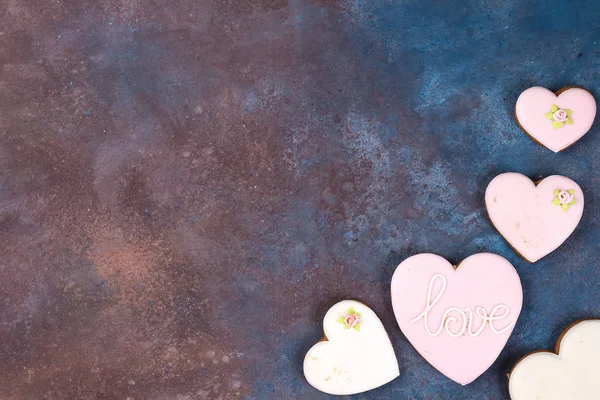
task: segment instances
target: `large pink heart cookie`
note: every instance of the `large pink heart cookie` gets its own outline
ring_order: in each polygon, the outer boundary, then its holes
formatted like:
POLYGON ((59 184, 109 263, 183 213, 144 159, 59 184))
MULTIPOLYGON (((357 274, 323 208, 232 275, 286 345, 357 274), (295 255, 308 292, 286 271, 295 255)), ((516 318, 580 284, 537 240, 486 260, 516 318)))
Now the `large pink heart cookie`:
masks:
POLYGON ((486 207, 491 221, 498 231, 519 254, 529 262, 535 262, 559 247, 571 234, 577 226, 582 216, 584 205, 584 195, 579 185, 572 180, 563 176, 556 175, 545 178, 536 184, 527 177, 518 173, 504 173, 494 178, 487 187, 485 197, 486 207))
POLYGON ((489 253, 480 253, 469 257, 455 267, 442 257, 432 254, 418 254, 407 259, 398 266, 392 278, 391 293, 394 312, 400 329, 420 354, 433 366, 449 378, 464 385, 473 381, 490 367, 504 347, 514 328, 522 307, 522 289, 519 277, 513 266, 505 258, 489 253))
POLYGON ((596 103, 591 93, 584 89, 576 87, 564 88, 555 93, 543 87, 533 87, 523 91, 516 102, 515 113, 517 121, 524 131, 531 136, 534 140, 555 152, 559 152, 573 144, 589 131, 594 121, 596 113, 596 103))

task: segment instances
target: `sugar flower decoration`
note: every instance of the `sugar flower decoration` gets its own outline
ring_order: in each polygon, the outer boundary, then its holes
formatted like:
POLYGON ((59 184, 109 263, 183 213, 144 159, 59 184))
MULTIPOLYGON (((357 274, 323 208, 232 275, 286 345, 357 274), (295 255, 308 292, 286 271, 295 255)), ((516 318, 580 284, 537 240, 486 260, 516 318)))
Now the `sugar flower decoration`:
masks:
POLYGON ((361 314, 355 311, 353 307, 348 309, 348 310, 345 316, 341 317, 336 321, 343 324, 345 329, 353 328, 358 332, 360 332, 360 318, 361 314))
POLYGON ((570 189, 568 190, 554 190, 554 198, 552 204, 556 205, 561 207, 563 211, 567 211, 571 205, 575 205, 576 201, 574 197, 575 189, 570 189))
POLYGON ((572 109, 560 109, 557 105, 552 105, 551 111, 545 114, 546 118, 552 121, 552 124, 555 130, 563 127, 565 125, 569 125, 573 124, 572 117, 571 119, 572 109))

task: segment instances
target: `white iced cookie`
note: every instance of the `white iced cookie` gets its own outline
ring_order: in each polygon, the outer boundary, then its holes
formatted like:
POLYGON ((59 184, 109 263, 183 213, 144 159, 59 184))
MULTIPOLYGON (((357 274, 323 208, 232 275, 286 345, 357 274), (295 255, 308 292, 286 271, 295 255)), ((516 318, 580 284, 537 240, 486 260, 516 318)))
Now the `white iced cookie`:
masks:
POLYGON ((597 364, 600 359, 600 320, 585 320, 574 325, 565 332, 559 340, 556 347, 556 354, 549 352, 537 352, 527 356, 517 363, 510 375, 509 384, 509 391, 512 400, 595 400, 600 399, 600 369, 597 364))
POLYGON ((351 300, 344 300, 331 307, 324 317, 323 325, 325 336, 324 340, 316 344, 307 352, 304 362, 304 374, 308 382, 317 389, 323 392, 335 395, 349 395, 364 392, 382 386, 399 376, 399 367, 394 351, 388 336, 380 320, 370 308, 360 302, 351 300))
POLYGON ((577 226, 582 216, 584 205, 584 195, 579 185, 572 180, 563 176, 553 175, 535 183, 527 177, 518 173, 504 173, 494 178, 487 187, 485 195, 485 202, 490 220, 499 232, 516 251, 524 258, 530 262, 535 262, 556 249, 570 236, 577 226))

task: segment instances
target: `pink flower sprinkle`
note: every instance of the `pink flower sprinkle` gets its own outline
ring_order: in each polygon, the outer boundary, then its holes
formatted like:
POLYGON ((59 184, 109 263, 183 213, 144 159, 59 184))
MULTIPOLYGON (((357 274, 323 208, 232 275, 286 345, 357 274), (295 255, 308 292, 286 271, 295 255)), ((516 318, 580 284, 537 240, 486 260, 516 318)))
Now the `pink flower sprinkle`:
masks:
POLYGON ((360 321, 358 316, 355 314, 349 314, 345 316, 344 321, 345 325, 346 325, 351 328, 355 327, 360 321))
POLYGON ((559 200, 560 204, 566 204, 570 203, 573 199, 573 195, 572 195, 567 191, 563 190, 559 192, 559 193, 557 196, 559 200))
POLYGON ((562 109, 560 109, 555 112, 554 112, 552 116, 554 120, 555 121, 559 122, 563 122, 567 121, 568 117, 568 115, 566 111, 562 109))

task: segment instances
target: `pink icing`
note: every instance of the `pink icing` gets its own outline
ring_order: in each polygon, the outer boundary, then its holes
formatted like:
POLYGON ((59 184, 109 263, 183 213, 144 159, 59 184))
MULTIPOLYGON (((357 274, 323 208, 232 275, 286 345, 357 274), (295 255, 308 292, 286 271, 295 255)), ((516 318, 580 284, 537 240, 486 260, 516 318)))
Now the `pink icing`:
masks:
MULTIPOLYGON (((568 178, 556 175, 545 178, 537 186, 527 177, 518 173, 504 173, 494 178, 487 187, 485 197, 486 208, 491 221, 499 232, 519 254, 531 262, 535 262, 556 249, 568 238, 577 226, 582 216, 584 205, 584 198, 582 190, 575 182, 568 178), (553 203, 555 190, 565 191, 569 189, 574 189, 575 204, 569 206, 566 212, 553 203)), ((573 200, 562 194, 563 200, 573 200)))
POLYGON ((517 101, 515 111, 518 121, 525 131, 536 140, 554 152, 558 152, 574 143, 587 133, 593 124, 596 113, 596 103, 593 97, 588 91, 578 88, 567 89, 558 96, 548 89, 541 87, 533 87, 522 92, 517 101), (553 127, 552 122, 544 116, 551 110, 553 104, 560 108, 552 116, 554 121, 563 122, 567 120, 566 116, 559 112, 568 109, 572 110, 571 116, 573 123, 569 125, 565 125, 558 130, 553 127))
POLYGON ((432 254, 420 254, 409 258, 398 266, 393 276, 391 286, 392 304, 397 321, 402 332, 422 356, 433 366, 449 378, 464 385, 473 381, 490 367, 505 345, 519 316, 522 305, 522 287, 516 270, 505 258, 489 253, 480 253, 466 258, 457 269, 442 257, 432 254), (430 295, 428 296, 430 284, 437 275, 430 295), (442 292, 442 279, 438 276, 444 276, 446 285, 442 292), (441 321, 446 324, 437 336, 441 321), (426 328, 426 320, 429 325, 429 334, 426 328), (434 302, 439 293, 443 294, 434 302))
POLYGON ((355 327, 359 322, 360 321, 358 316, 355 314, 347 314, 344 320, 345 324, 351 328, 355 327))

